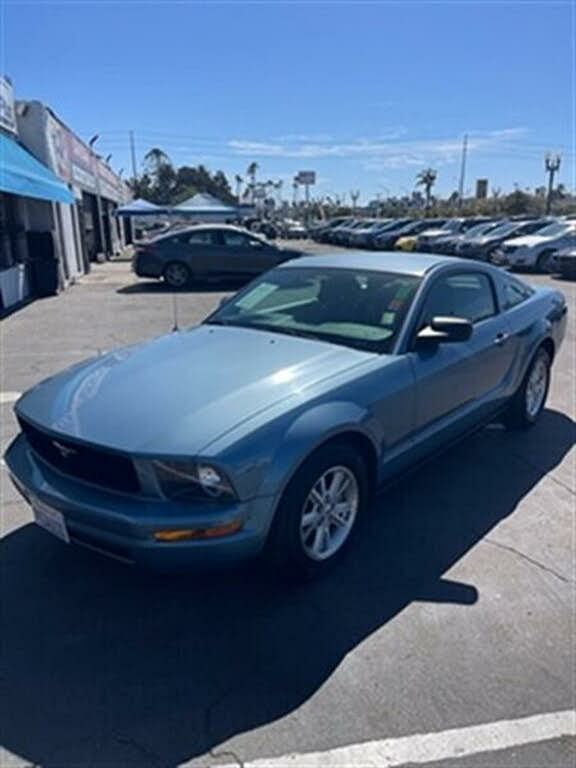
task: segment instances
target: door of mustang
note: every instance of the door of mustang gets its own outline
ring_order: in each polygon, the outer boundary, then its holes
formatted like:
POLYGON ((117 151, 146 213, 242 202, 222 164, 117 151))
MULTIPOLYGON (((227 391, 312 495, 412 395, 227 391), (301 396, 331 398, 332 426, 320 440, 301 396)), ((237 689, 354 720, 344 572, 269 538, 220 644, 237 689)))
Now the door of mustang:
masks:
POLYGON ((472 335, 468 340, 420 346, 413 344, 411 353, 416 383, 416 442, 435 442, 439 444, 456 437, 497 408, 505 390, 507 376, 513 363, 514 353, 506 317, 499 313, 495 289, 490 275, 482 270, 476 271, 457 267, 436 277, 423 299, 415 333, 430 324, 433 317, 454 316, 469 320, 473 325, 472 335))

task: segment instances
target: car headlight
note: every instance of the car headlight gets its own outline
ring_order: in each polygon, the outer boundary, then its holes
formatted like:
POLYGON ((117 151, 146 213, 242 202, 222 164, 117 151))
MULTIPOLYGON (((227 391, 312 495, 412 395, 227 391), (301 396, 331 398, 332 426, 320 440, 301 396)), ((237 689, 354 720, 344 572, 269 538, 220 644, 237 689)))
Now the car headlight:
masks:
POLYGON ((228 501, 236 497, 233 487, 223 471, 210 463, 173 460, 155 460, 153 464, 157 478, 163 493, 169 498, 177 500, 211 500, 228 501))

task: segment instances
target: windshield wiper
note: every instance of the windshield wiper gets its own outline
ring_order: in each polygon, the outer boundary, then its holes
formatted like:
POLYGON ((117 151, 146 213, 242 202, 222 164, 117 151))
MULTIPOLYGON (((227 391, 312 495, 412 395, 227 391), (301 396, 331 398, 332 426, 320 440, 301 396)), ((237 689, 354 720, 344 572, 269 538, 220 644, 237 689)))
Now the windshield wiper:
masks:
POLYGON ((207 319, 203 324, 210 325, 230 326, 236 324, 232 319, 220 318, 207 319))

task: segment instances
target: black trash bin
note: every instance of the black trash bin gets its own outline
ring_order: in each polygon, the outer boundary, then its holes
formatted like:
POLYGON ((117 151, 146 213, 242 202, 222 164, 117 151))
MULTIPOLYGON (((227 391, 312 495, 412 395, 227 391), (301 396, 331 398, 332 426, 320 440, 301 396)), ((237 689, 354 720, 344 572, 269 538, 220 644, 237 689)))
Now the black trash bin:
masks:
POLYGON ((60 286, 59 271, 59 262, 56 251, 54 237, 54 233, 50 231, 44 232, 28 232, 27 236, 34 296, 45 297, 57 294, 60 286))

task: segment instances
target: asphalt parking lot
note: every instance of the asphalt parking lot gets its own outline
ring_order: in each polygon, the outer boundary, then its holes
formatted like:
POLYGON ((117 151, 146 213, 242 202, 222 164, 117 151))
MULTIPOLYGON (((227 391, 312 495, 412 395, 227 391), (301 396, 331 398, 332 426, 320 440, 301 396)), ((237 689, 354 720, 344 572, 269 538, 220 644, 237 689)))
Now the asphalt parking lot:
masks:
MULTIPOLYGON (((575 739, 538 735, 546 717, 574 709, 576 693, 575 612, 575 349, 576 284, 536 275, 531 281, 559 286, 566 293, 571 313, 567 338, 555 364, 548 408, 535 429, 519 435, 491 426, 423 467, 379 497, 350 557, 324 581, 301 587, 263 580, 253 568, 220 574, 168 577, 141 572, 60 543, 32 523, 31 512, 12 488, 2 465, 3 696, 1 766, 177 766, 243 765, 259 759, 262 766, 410 765, 423 762, 416 735, 437 734, 445 748, 426 765, 450 768, 574 768, 575 739), (491 749, 467 755, 464 744, 471 728, 488 725, 491 749), (531 718, 526 727, 535 736, 522 742, 492 736, 511 729, 500 724, 531 718), (399 737, 409 737, 407 752, 397 752, 399 737), (290 758, 294 754, 322 753, 318 758, 290 758), (380 742, 374 753, 362 744, 380 742), (336 751, 357 744, 358 752, 336 751)), ((3 452, 17 429, 11 411, 13 398, 37 381, 90 355, 172 330, 175 296, 159 284, 134 279, 126 261, 94 266, 92 273, 61 296, 38 301, 2 320, 1 445, 3 452)), ((224 294, 220 286, 178 294, 177 311, 181 327, 199 322, 224 294)))

